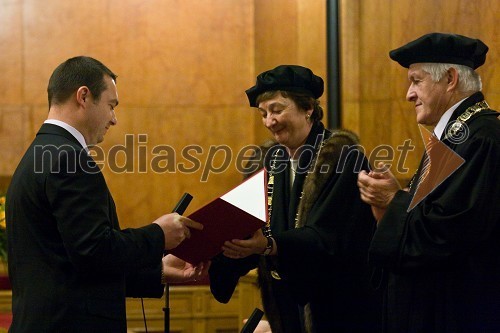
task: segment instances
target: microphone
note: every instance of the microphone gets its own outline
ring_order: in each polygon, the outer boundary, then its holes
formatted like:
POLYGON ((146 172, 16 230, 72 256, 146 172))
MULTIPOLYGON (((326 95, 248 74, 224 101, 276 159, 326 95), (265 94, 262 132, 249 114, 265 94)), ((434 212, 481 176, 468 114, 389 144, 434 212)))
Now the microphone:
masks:
POLYGON ((255 329, 260 321, 264 313, 263 311, 258 308, 255 308, 253 312, 243 327, 240 333, 253 333, 255 329))
POLYGON ((179 213, 177 214, 182 215, 185 211, 189 204, 193 198, 193 196, 186 192, 183 195, 175 207, 172 212, 175 213, 179 213))

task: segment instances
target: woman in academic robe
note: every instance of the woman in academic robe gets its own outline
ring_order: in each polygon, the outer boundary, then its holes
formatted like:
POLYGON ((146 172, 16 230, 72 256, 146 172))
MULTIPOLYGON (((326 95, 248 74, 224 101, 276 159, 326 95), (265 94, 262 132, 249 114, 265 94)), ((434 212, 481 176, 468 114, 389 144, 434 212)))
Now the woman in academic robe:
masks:
POLYGON ((216 299, 224 303, 229 301, 240 277, 257 266, 265 313, 273 333, 332 332, 377 332, 380 327, 381 299, 370 286, 371 271, 367 264, 367 252, 376 224, 369 207, 361 201, 356 181, 359 171, 368 169, 368 162, 359 148, 358 138, 352 132, 326 129, 322 123, 323 112, 318 99, 324 91, 323 80, 308 68, 292 65, 282 65, 257 76, 256 85, 246 91, 251 106, 256 107, 261 114, 263 123, 278 143, 265 154, 267 181, 269 225, 247 239, 227 241, 224 245, 221 254, 214 258, 210 271, 211 290, 216 299))

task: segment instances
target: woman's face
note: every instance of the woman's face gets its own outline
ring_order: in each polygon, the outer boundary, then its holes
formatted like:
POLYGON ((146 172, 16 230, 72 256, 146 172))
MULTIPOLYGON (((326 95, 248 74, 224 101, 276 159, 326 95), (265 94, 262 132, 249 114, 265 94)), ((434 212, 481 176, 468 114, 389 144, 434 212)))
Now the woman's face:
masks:
POLYGON ((280 92, 272 98, 259 103, 258 108, 261 113, 264 126, 272 133, 277 142, 287 147, 293 155, 296 149, 304 144, 311 129, 312 123, 309 118, 313 110, 306 110, 300 109, 292 99, 283 97, 280 92))

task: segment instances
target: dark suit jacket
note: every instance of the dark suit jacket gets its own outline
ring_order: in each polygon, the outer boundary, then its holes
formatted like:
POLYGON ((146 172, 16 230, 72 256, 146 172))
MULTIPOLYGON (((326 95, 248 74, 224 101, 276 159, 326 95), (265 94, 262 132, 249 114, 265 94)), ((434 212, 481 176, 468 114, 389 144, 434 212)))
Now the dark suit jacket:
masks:
POLYGON ((51 124, 44 124, 15 171, 7 195, 7 223, 9 270, 13 294, 13 320, 10 332, 126 332, 125 296, 161 297, 163 292, 161 282, 161 260, 164 248, 164 236, 160 227, 154 223, 141 228, 120 230, 115 205, 104 178, 96 164, 72 135, 62 128, 51 124))

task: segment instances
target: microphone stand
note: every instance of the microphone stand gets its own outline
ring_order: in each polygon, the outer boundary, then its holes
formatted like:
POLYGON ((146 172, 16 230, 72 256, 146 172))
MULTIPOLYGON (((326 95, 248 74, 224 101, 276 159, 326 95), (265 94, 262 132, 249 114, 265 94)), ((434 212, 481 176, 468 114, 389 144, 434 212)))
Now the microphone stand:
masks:
MULTIPOLYGON (((164 333, 170 333, 170 313, 169 290, 169 284, 165 282, 165 307, 163 308, 164 314, 164 333)), ((193 197, 188 193, 184 193, 183 195, 173 210, 173 213, 177 213, 180 215, 182 215, 186 209, 193 197)))
POLYGON ((167 282, 165 285, 165 307, 163 308, 164 314, 164 332, 166 333, 170 333, 170 313, 169 294, 169 286, 167 282))

